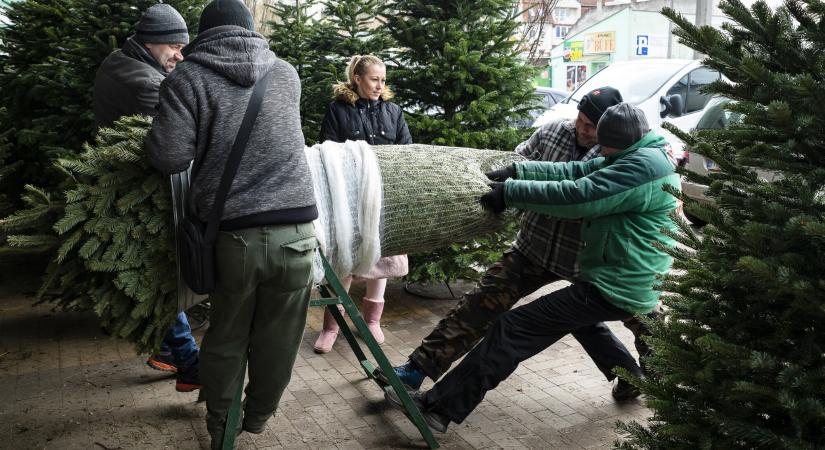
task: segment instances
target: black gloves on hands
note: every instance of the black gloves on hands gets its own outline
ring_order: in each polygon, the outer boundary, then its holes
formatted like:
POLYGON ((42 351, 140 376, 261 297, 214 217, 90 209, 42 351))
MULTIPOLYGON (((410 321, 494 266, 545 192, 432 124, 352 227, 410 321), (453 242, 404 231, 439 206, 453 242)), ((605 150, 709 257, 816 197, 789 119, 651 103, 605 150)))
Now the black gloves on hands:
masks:
POLYGON ((515 166, 512 164, 503 168, 484 173, 486 177, 493 181, 499 182, 503 182, 510 178, 514 178, 516 175, 516 171, 515 166))
POLYGON ((497 214, 503 212, 506 208, 504 196, 505 192, 505 183, 501 182, 495 182, 490 184, 491 191, 481 196, 479 201, 483 208, 487 209, 497 214))

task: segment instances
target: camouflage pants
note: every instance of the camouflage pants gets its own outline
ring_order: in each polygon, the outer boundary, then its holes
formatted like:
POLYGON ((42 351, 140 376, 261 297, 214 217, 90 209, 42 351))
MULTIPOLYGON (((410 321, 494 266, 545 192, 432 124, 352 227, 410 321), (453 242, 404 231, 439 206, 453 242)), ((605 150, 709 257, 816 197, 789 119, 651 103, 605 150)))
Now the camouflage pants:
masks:
MULTIPOLYGON (((483 337, 492 324, 522 298, 548 284, 563 279, 554 273, 531 263, 528 259, 515 249, 511 249, 504 254, 501 260, 488 269, 474 290, 464 295, 461 301, 438 323, 433 331, 423 339, 420 346, 414 350, 410 357, 424 372, 429 378, 436 380, 449 369, 453 362, 459 359, 472 349, 483 337)), ((636 349, 641 356, 649 355, 649 348, 639 337, 649 333, 646 326, 636 316, 622 322, 626 327, 634 333, 636 349)), ((611 367, 600 364, 599 354, 591 356, 608 379, 612 379, 611 367)))

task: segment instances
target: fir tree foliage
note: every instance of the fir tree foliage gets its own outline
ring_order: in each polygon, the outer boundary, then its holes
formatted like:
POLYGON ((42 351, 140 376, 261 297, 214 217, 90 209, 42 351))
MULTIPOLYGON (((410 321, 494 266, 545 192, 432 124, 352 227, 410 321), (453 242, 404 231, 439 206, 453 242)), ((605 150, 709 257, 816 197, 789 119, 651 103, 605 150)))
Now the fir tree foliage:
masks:
MULTIPOLYGON (((333 100, 332 87, 335 83, 346 79, 345 69, 352 55, 373 54, 385 61, 393 42, 381 23, 388 4, 379 0, 342 0, 344 1, 302 2, 294 5, 281 3, 268 6, 273 10, 276 20, 270 23, 271 33, 268 38, 273 51, 296 68, 302 83, 301 113, 304 136, 308 146, 317 143, 323 118, 328 105, 333 100), (324 12, 316 17, 309 13, 316 7, 321 7, 324 12)), ((393 76, 393 68, 388 66, 388 79, 393 76)))
MULTIPOLYGON (((0 107, 6 107, 6 114, 0 115, 0 130, 7 132, 10 148, 4 164, 20 163, 20 167, 0 181, 0 190, 16 200, 27 183, 52 191, 60 177, 53 169, 53 162, 59 158, 75 154, 81 150, 82 143, 90 140, 93 130, 92 91, 96 70, 108 54, 122 45, 127 37, 134 33, 134 27, 145 9, 159 2, 152 0, 110 1, 82 0, 23 0, 10 3, 4 11, 10 24, 0 28, 0 96, 0 107)), ((191 30, 196 30, 198 17, 205 0, 171 0, 166 2, 177 9, 187 21, 191 30)))
POLYGON ((414 141, 429 144, 506 150, 511 151, 527 134, 510 126, 514 121, 523 117, 534 104, 532 80, 535 70, 522 59, 519 53, 520 43, 514 38, 520 25, 516 19, 518 12, 511 0, 399 0, 392 5, 393 12, 386 21, 398 48, 398 67, 394 69, 394 83, 408 116, 414 141))
POLYGON ((625 449, 813 449, 825 447, 825 332, 825 184, 825 123, 821 111, 825 87, 825 37, 821 25, 825 19, 825 4, 819 0, 790 0, 774 11, 761 1, 748 8, 737 0, 724 0, 719 7, 732 20, 719 30, 708 27, 697 28, 670 8, 663 11, 676 25, 675 32, 682 42, 707 56, 703 63, 722 72, 728 79, 710 85, 706 90, 735 100, 727 108, 743 115, 743 121, 722 130, 701 131, 687 138, 691 150, 717 161, 722 170, 705 177, 688 174, 693 179, 707 183, 715 204, 702 206, 685 199, 687 210, 708 222, 700 237, 684 222, 676 236, 682 246, 671 251, 677 271, 662 280, 671 319, 653 324, 652 357, 647 361, 655 376, 633 382, 642 388, 654 413, 648 425, 620 424, 628 438, 616 446, 625 449))
MULTIPOLYGON (((391 76, 415 142, 440 145, 495 149, 510 151, 529 135, 529 130, 514 129, 513 123, 534 107, 532 79, 536 70, 519 55, 521 44, 515 37, 519 26, 517 4, 509 0, 399 0, 391 5, 393 11, 386 20, 397 49, 397 66, 391 69, 391 76)), ((514 238, 516 226, 512 223, 505 231, 481 240, 456 244, 433 253, 412 255, 409 279, 415 281, 439 281, 460 278, 477 279, 481 274, 476 270, 498 260, 514 238)))
POLYGON ((86 144, 80 157, 59 160, 57 166, 64 176, 64 192, 60 199, 39 188, 27 186, 24 198, 26 206, 0 222, 2 230, 10 233, 9 244, 20 247, 46 247, 56 252, 37 297, 43 300, 53 300, 66 309, 93 310, 100 318, 101 324, 115 336, 134 342, 139 351, 151 351, 157 348, 177 311, 175 254, 169 182, 149 165, 143 154, 143 141, 152 123, 148 117, 133 116, 119 120, 113 127, 99 130, 94 144, 86 144), (51 234, 30 234, 43 228, 44 222, 51 225, 51 234))
POLYGON ((317 142, 324 113, 323 107, 330 100, 329 85, 334 76, 329 71, 325 62, 327 50, 319 45, 320 37, 334 32, 309 12, 318 4, 313 0, 304 2, 286 3, 276 3, 268 5, 276 19, 268 24, 272 32, 268 35, 271 50, 282 59, 293 65, 298 73, 302 87, 300 109, 303 135, 308 146, 317 142))

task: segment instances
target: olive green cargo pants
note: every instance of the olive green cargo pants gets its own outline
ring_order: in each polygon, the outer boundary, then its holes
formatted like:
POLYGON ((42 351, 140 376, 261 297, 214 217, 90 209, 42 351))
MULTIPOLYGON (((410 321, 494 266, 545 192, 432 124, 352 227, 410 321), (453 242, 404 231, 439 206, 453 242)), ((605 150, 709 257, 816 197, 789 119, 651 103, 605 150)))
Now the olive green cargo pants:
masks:
POLYGON ((204 397, 207 403, 207 425, 214 445, 221 442, 226 418, 240 379, 242 363, 248 358, 249 379, 244 406, 244 428, 260 428, 275 411, 281 396, 290 379, 292 369, 303 334, 312 284, 312 261, 318 244, 312 223, 295 225, 273 225, 219 233, 215 246, 216 272, 216 289, 211 295, 210 325, 204 337, 200 355, 200 375, 204 397))

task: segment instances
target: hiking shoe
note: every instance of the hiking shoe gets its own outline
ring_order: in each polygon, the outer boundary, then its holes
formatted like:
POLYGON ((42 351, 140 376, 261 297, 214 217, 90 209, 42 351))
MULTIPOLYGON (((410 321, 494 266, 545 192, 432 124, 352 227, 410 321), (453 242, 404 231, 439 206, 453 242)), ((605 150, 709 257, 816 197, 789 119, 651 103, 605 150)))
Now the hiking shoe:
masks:
POLYGON ((151 368, 155 370, 164 371, 173 373, 177 373, 177 367, 171 354, 172 353, 167 354, 159 353, 151 356, 147 359, 146 364, 151 368))
POLYGON ((612 390, 612 395, 615 400, 620 402, 624 402, 633 400, 640 396, 641 392, 639 388, 633 385, 619 377, 617 382, 614 386, 612 390))
POLYGON ((405 364, 393 368, 394 371, 404 385, 413 390, 418 390, 421 386, 425 377, 424 372, 420 369, 416 363, 409 359, 405 364))
POLYGON ((176 384, 176 391, 181 392, 191 392, 201 388, 201 384, 199 376, 199 369, 197 364, 184 370, 182 370, 177 373, 176 384))
MULTIPOLYGON (((445 433, 449 424, 450 420, 446 417, 436 412, 427 410, 424 398, 424 393, 419 391, 410 392, 410 397, 415 405, 421 413, 427 424, 432 430, 441 433, 445 433)), ((397 393, 392 388, 385 391, 385 399, 391 404, 401 409, 408 418, 411 417, 397 393)))
POLYGON ((262 420, 254 420, 250 419, 248 420, 245 418, 242 423, 242 430, 250 433, 257 434, 261 434, 265 430, 267 419, 262 420))

